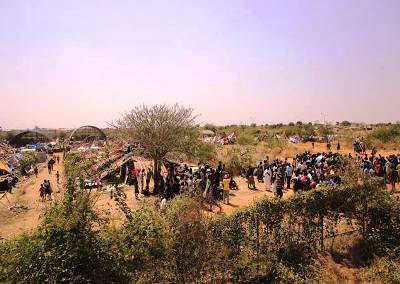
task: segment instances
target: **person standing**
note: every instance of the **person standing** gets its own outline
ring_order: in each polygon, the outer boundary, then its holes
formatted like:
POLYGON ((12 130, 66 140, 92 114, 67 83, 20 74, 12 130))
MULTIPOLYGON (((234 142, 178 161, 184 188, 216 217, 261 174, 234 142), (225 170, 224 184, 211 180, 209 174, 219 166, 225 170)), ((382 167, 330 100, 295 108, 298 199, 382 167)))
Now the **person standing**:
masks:
POLYGON ((285 173, 286 177, 287 185, 287 189, 290 189, 290 185, 293 172, 293 167, 289 163, 286 167, 285 173))
POLYGON ((394 193, 396 189, 396 187, 395 189, 396 183, 398 179, 398 171, 396 169, 392 169, 390 178, 390 182, 392 187, 391 189, 391 193, 394 193))
POLYGON ((57 184, 59 184, 59 182, 60 174, 58 170, 56 173, 57 184))
POLYGON ((276 179, 276 196, 281 199, 283 196, 283 176, 280 174, 279 173, 276 179))
POLYGON ((149 190, 150 188, 150 182, 153 175, 153 173, 151 169, 150 168, 147 170, 146 177, 146 189, 149 190))
POLYGON ((144 185, 145 171, 146 170, 142 169, 139 174, 140 183, 141 189, 142 195, 144 190, 144 185))
POLYGON ((165 213, 166 211, 167 205, 167 201, 165 197, 163 197, 160 203, 160 211, 161 213, 165 213))
POLYGON ((134 168, 132 172, 132 176, 134 188, 135 199, 137 200, 139 199, 138 195, 139 197, 139 192, 138 177, 137 172, 134 168))
POLYGON ((12 193, 13 181, 13 177, 9 174, 7 177, 7 184, 8 192, 11 193, 12 193))
POLYGON ((126 166, 125 171, 125 179, 124 183, 126 186, 129 177, 129 173, 130 171, 129 166, 126 166))
POLYGON ((270 191, 271 189, 271 179, 272 173, 270 167, 268 166, 265 170, 263 174, 264 178, 265 188, 266 191, 270 191))
POLYGON ((224 204, 226 199, 226 204, 229 204, 230 185, 230 181, 229 179, 224 177, 222 184, 223 188, 223 202, 224 204))

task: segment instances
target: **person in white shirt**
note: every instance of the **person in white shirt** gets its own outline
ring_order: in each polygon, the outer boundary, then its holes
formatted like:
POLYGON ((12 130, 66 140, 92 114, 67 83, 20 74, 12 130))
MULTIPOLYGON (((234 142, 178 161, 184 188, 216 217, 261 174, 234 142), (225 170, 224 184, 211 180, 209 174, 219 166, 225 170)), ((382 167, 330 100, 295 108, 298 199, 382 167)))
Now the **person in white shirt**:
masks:
POLYGON ((270 167, 268 166, 265 170, 263 174, 264 178, 265 188, 266 191, 270 191, 271 189, 271 179, 272 173, 270 167))
POLYGON ((160 211, 161 213, 165 213, 167 206, 167 201, 165 197, 161 200, 160 205, 160 211))

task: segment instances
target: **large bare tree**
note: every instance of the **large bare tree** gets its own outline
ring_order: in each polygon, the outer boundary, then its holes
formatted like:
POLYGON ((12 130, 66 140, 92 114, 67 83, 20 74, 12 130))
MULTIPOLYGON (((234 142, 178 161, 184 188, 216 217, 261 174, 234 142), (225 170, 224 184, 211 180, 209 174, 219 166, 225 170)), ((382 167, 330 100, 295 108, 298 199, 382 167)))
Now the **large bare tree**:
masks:
POLYGON ((195 116, 192 108, 181 106, 177 104, 170 106, 163 104, 150 106, 144 105, 138 106, 127 112, 117 121, 117 127, 126 132, 130 139, 140 144, 146 154, 154 160, 154 170, 155 192, 158 190, 160 166, 161 162, 167 154, 175 152, 180 153, 192 154, 198 142, 198 132, 195 123, 195 116))

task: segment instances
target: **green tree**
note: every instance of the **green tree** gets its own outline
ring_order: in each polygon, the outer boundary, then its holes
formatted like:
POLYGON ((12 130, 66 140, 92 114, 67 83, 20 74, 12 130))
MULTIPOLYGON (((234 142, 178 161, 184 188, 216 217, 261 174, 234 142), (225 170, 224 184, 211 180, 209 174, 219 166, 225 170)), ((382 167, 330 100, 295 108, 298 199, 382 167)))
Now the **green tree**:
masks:
POLYGON ((351 122, 347 121, 342 121, 341 124, 341 126, 345 126, 346 127, 351 126, 351 122))
POLYGON ((193 153, 199 142, 199 133, 195 123, 196 116, 193 115, 193 109, 189 107, 184 107, 177 104, 170 106, 163 104, 151 106, 143 105, 135 107, 130 111, 125 113, 117 122, 116 125, 119 129, 123 130, 131 140, 138 142, 143 149, 144 153, 154 161, 154 171, 155 189, 158 190, 159 174, 161 161, 170 153, 185 153, 189 154, 193 153))

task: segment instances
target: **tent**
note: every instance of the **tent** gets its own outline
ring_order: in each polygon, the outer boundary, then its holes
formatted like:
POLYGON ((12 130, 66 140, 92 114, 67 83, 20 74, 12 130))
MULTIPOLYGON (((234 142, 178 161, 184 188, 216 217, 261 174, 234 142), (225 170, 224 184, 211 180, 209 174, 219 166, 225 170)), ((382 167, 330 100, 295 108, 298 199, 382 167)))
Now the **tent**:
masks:
POLYGON ((10 174, 12 172, 9 166, 4 161, 0 161, 0 170, 4 171, 8 174, 10 174))

